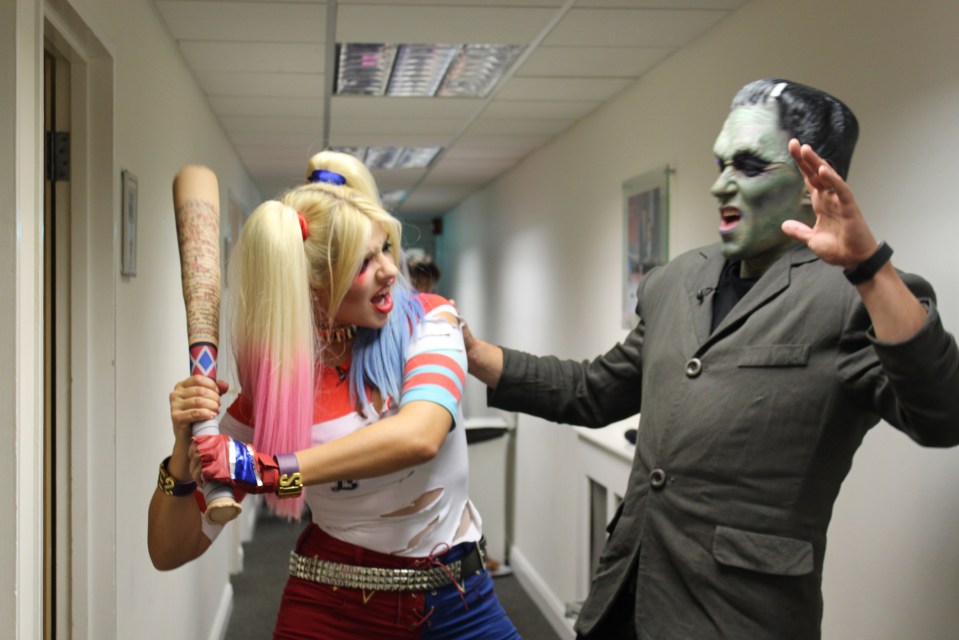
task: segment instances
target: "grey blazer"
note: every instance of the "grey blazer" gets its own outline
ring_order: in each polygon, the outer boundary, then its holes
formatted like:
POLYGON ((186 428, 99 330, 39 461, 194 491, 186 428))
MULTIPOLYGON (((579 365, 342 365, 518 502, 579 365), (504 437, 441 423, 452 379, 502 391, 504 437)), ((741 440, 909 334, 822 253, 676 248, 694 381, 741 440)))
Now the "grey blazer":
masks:
POLYGON ((882 418, 924 446, 952 446, 959 443, 959 353, 954 338, 943 330, 929 283, 914 276, 902 276, 929 311, 924 327, 905 344, 877 343, 858 293, 837 268, 823 263, 804 245, 779 258, 712 333, 710 289, 717 285, 724 259, 717 244, 678 257, 645 277, 638 292, 639 325, 623 342, 591 362, 564 361, 506 350, 503 377, 488 397, 492 406, 537 415, 552 421, 600 427, 642 411, 630 480, 576 628, 584 636, 596 627, 635 566, 635 623, 639 638, 670 640, 819 638, 822 609, 821 580, 827 530, 834 501, 865 433, 882 418))

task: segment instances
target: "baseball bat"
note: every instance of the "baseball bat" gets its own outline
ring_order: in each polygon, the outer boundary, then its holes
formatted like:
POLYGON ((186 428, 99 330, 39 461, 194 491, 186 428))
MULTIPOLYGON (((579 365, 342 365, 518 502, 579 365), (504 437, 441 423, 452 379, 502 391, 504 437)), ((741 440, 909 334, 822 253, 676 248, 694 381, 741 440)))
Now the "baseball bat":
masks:
MULTIPOLYGON (((174 203, 181 270, 182 290, 186 309, 191 375, 200 374, 216 380, 219 334, 220 300, 219 189, 215 174, 209 168, 189 164, 178 173, 173 184, 174 203)), ((210 523, 223 524, 237 517, 242 510, 229 485, 204 482, 203 489, 207 507, 205 516, 210 523)), ((216 419, 197 422, 192 425, 193 435, 215 435, 219 433, 216 419)))

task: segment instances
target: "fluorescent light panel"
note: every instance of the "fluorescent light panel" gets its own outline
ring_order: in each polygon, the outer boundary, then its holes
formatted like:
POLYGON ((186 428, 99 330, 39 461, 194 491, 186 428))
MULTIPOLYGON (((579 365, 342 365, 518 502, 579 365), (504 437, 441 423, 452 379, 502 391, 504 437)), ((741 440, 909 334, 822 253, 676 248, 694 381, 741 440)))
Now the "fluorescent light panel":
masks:
POLYGON ((399 47, 386 95, 398 97, 435 96, 447 71, 461 48, 456 45, 403 45, 399 47))
POLYGON ((429 165, 442 148, 438 147, 337 147, 332 150, 351 154, 359 159, 370 169, 394 169, 425 168, 429 165))
POLYGON ((397 53, 395 46, 382 44, 359 44, 340 45, 339 50, 339 61, 337 79, 337 93, 382 96, 385 92, 397 53))
POLYGON ((522 45, 466 45, 462 49, 447 73, 437 95, 444 97, 485 97, 498 82, 502 76, 523 49, 522 45))
POLYGON ((486 97, 523 49, 523 45, 469 44, 465 45, 425 44, 400 45, 365 43, 340 43, 339 48, 336 94, 412 97, 486 97))

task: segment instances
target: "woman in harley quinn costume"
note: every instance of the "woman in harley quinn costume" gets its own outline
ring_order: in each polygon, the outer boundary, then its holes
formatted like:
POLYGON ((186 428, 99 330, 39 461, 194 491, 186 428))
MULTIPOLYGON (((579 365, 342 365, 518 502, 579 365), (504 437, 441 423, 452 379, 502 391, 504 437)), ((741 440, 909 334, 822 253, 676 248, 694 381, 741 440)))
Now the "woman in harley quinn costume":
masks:
POLYGON ((195 375, 177 384, 170 396, 175 442, 172 456, 161 465, 161 484, 151 501, 148 546, 156 568, 173 569, 202 555, 223 528, 202 519, 202 494, 194 491, 196 479, 231 484, 238 493, 264 493, 276 513, 298 519, 305 501, 313 515, 291 554, 290 573, 274 634, 276 639, 437 638, 511 639, 520 637, 497 600, 485 565, 480 516, 469 499, 467 447, 460 401, 467 368, 460 319, 452 304, 439 296, 414 293, 399 272, 401 223, 381 208, 370 172, 351 156, 325 151, 310 162, 310 182, 258 207, 246 221, 231 261, 234 346, 241 391, 220 422, 221 435, 191 438, 190 423, 216 417, 226 384, 195 375))

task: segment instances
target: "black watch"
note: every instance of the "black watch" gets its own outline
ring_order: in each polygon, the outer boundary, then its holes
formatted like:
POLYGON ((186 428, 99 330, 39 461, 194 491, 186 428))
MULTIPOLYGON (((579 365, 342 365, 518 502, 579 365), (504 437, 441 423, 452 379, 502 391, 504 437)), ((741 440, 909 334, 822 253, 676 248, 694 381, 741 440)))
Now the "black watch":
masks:
POLYGON ((880 241, 876 251, 867 259, 852 269, 844 271, 844 274, 850 283, 854 285, 858 285, 872 279, 881 267, 889 260, 893 253, 893 248, 884 241, 880 241))

